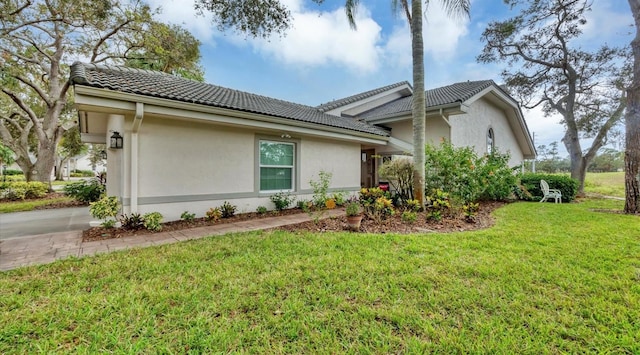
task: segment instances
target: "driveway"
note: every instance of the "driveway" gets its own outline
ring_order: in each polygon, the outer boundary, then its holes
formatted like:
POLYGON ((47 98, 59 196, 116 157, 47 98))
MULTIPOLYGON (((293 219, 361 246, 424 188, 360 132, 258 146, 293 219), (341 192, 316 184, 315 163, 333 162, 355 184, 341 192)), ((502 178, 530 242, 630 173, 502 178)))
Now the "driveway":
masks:
POLYGON ((0 240, 17 237, 43 234, 67 231, 82 230, 89 227, 89 222, 94 219, 89 215, 89 207, 80 207, 44 210, 0 214, 0 240))

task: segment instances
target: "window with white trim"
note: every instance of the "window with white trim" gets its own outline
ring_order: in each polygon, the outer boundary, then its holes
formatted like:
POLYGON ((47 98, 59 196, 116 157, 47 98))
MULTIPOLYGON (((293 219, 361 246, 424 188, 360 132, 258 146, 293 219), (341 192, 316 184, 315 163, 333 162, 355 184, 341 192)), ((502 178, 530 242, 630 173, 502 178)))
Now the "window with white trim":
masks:
POLYGON ((260 156, 259 163, 259 184, 261 192, 268 191, 290 191, 294 190, 295 182, 295 143, 260 140, 259 145, 260 156))
POLYGON ((494 132, 492 128, 489 128, 487 134, 487 152, 488 154, 492 154, 495 146, 495 143, 494 132))

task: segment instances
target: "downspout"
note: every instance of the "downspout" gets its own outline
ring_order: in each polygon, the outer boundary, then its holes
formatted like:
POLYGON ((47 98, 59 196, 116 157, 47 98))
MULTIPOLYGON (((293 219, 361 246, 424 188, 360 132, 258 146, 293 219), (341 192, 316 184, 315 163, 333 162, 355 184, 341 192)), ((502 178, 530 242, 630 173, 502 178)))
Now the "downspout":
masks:
POLYGON ((140 128, 144 117, 144 104, 140 102, 136 102, 136 111, 132 125, 131 138, 130 175, 130 213, 138 213, 138 157, 139 153, 138 134, 140 128))

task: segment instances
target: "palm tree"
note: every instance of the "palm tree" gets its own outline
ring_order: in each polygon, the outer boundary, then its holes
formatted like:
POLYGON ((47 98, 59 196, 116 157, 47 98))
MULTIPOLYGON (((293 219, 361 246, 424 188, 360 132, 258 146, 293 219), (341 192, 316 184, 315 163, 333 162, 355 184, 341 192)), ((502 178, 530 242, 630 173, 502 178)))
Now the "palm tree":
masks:
MULTIPOLYGON (((394 11, 402 8, 409 23, 412 39, 413 81, 413 104, 412 108, 413 122, 413 144, 414 180, 413 185, 414 197, 420 202, 420 206, 424 209, 425 149, 425 123, 426 111, 424 80, 425 76, 424 63, 424 47, 422 31, 423 27, 423 18, 422 1, 412 1, 410 12, 408 0, 391 0, 394 11)), ((470 0, 440 0, 449 16, 468 16, 470 11, 470 0)), ((359 0, 345 0, 345 10, 351 27, 356 30, 355 15, 359 0)), ((429 4, 429 0, 425 0, 427 9, 429 4)))

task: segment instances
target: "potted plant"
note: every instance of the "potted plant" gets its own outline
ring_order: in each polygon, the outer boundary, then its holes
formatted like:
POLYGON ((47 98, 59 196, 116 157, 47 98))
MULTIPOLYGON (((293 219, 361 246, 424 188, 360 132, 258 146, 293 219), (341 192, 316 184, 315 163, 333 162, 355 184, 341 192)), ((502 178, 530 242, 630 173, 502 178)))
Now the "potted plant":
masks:
POLYGON ((356 200, 351 200, 346 205, 346 211, 347 221, 349 228, 354 231, 359 231, 361 223, 363 217, 361 213, 360 203, 356 200))

